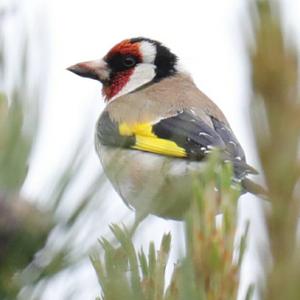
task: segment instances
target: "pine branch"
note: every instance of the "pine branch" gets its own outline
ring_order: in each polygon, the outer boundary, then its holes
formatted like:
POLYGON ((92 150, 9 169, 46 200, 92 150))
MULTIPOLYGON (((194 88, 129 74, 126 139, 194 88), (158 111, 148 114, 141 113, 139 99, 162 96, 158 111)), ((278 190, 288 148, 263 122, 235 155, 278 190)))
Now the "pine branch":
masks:
POLYGON ((273 269, 267 276, 267 284, 265 292, 265 299, 299 299, 300 289, 297 279, 300 275, 300 263, 299 248, 296 238, 300 199, 297 185, 299 181, 299 144, 300 128, 299 115, 300 111, 299 78, 299 65, 296 47, 291 36, 285 36, 280 13, 280 7, 276 1, 261 0, 256 2, 253 8, 252 21, 255 38, 255 44, 251 50, 250 57, 252 68, 253 93, 251 105, 252 111, 252 121, 256 137, 258 152, 266 180, 271 202, 270 213, 266 216, 273 260, 273 269))
MULTIPOLYGON (((41 298, 44 289, 53 276, 75 264, 85 257, 86 253, 82 252, 70 259, 70 254, 73 250, 72 240, 77 233, 76 226, 81 217, 91 210, 90 205, 95 201, 99 204, 99 191, 101 191, 103 181, 101 175, 87 183, 86 190, 82 192, 82 196, 77 196, 78 205, 69 214, 59 219, 59 212, 67 194, 74 184, 81 169, 85 158, 82 152, 82 142, 78 141, 77 149, 71 157, 69 163, 53 180, 51 188, 47 187, 36 197, 39 199, 24 199, 22 192, 24 182, 31 168, 32 150, 40 127, 38 111, 38 104, 43 101, 40 90, 45 84, 36 80, 33 90, 28 75, 31 68, 35 69, 29 62, 28 50, 32 39, 27 39, 26 35, 20 39, 24 41, 19 50, 21 59, 15 59, 20 64, 16 68, 21 76, 17 76, 10 82, 11 90, 3 90, 7 76, 9 65, 8 58, 11 54, 2 31, 0 31, 0 296, 0 300, 25 299, 41 298), (60 247, 48 241, 58 229, 64 232, 66 239, 61 239, 60 247), (22 289, 22 297, 19 295, 22 289)), ((0 11, 0 23, 4 22, 19 9, 17 3, 15 9, 8 14, 6 9, 0 11)))

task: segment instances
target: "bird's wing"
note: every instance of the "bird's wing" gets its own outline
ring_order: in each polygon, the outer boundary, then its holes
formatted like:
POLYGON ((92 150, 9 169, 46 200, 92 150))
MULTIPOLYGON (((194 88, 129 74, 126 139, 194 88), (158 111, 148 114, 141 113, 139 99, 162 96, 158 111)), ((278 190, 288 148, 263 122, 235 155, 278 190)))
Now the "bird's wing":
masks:
POLYGON ((187 110, 176 113, 176 115, 151 123, 130 124, 113 122, 110 118, 108 112, 104 112, 98 122, 97 129, 97 137, 102 144, 115 147, 130 148, 162 155, 184 158, 194 160, 203 160, 214 147, 222 150, 224 160, 228 160, 232 161, 236 175, 242 177, 249 173, 254 173, 254 170, 246 164, 244 152, 230 128, 223 122, 211 116, 211 126, 209 125, 191 111, 187 110))

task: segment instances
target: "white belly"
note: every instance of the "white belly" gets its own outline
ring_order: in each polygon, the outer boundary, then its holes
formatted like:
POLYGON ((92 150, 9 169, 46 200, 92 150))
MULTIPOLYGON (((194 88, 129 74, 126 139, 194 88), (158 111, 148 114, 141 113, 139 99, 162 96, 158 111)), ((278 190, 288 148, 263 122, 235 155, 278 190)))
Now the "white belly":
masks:
POLYGON ((129 206, 133 207, 140 213, 149 213, 162 216, 166 218, 180 219, 189 205, 192 195, 193 184, 199 177, 203 168, 204 163, 198 162, 188 161, 178 158, 171 158, 136 150, 119 149, 97 144, 96 147, 105 172, 114 187, 121 197, 129 206))

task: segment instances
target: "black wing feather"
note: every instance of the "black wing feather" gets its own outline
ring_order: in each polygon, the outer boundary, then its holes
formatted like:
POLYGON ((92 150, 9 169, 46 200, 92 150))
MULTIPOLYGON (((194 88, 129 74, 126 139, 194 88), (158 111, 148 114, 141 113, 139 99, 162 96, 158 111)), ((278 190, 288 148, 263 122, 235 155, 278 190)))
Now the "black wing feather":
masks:
POLYGON ((230 128, 223 122, 213 117, 211 117, 213 124, 215 130, 222 139, 226 145, 227 150, 233 158, 240 160, 245 161, 245 155, 243 150, 241 146, 230 128))
POLYGON ((229 126, 215 118, 211 116, 211 119, 213 127, 211 127, 197 116, 191 112, 187 111, 177 113, 177 115, 160 121, 153 126, 153 131, 158 137, 168 139, 174 141, 179 146, 185 149, 189 159, 196 160, 201 160, 206 157, 209 151, 213 148, 217 148, 222 150, 222 156, 224 160, 228 160, 232 162, 235 174, 238 178, 242 178, 250 173, 257 173, 253 168, 246 164, 244 151, 243 150, 229 126))
POLYGON ((179 146, 183 147, 186 151, 188 155, 188 158, 200 160, 206 156, 211 147, 225 148, 225 145, 221 138, 215 130, 209 126, 199 118, 190 113, 185 111, 179 113, 175 116, 165 119, 164 119, 153 125, 153 133, 159 137, 171 140, 175 142, 179 146))

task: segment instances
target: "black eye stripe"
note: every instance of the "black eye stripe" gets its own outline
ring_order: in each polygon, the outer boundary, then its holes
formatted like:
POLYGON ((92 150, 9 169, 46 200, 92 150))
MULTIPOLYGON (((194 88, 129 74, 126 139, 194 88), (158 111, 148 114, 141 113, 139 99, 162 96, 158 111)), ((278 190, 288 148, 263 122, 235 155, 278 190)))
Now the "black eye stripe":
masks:
POLYGON ((113 73, 126 70, 134 66, 139 62, 138 58, 132 55, 126 55, 118 53, 106 60, 106 61, 113 73))

